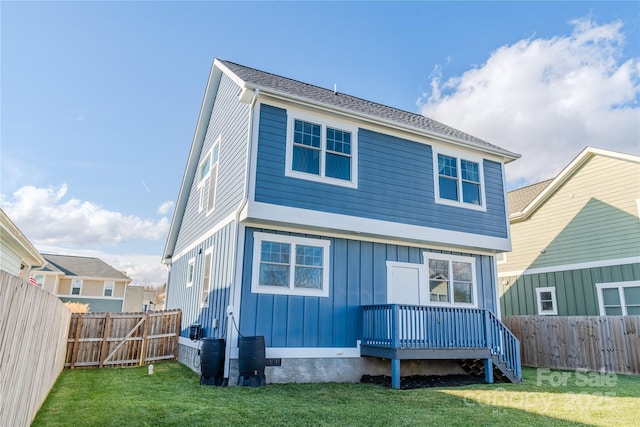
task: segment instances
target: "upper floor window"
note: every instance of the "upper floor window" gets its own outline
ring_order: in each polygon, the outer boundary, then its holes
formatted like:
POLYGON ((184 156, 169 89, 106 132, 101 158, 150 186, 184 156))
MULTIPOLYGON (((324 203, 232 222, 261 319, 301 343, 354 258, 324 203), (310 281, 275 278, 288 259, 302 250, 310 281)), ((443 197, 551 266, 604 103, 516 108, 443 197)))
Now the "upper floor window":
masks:
POLYGON ((198 178, 199 202, 199 211, 202 212, 206 208, 208 214, 214 210, 216 197, 218 172, 219 154, 221 137, 218 137, 213 146, 202 159, 199 168, 198 178))
POLYGON ((556 291, 555 287, 543 287, 539 288, 536 288, 536 294, 538 310, 538 315, 557 315, 556 291))
POLYGON ((628 282, 604 283, 596 285, 597 289, 600 315, 640 315, 640 281, 626 281, 628 282))
POLYGON ((483 177, 481 163, 481 159, 474 159, 469 156, 458 156, 451 154, 435 153, 434 158, 434 167, 435 175, 434 179, 436 190, 436 202, 439 203, 466 207, 481 210, 485 210, 484 204, 483 177))
POLYGON ((81 279, 73 279, 71 285, 71 295, 81 295, 82 281, 81 279))
POLYGON ((287 146, 287 160, 286 175, 316 181, 357 188, 357 132, 356 128, 345 123, 334 123, 295 113, 290 119, 287 146))
POLYGON ((112 297, 113 295, 115 283, 112 281, 107 281, 104 283, 103 296, 108 297, 112 297))
POLYGON ((475 259, 472 257, 468 257, 425 252, 424 255, 429 274, 429 303, 438 305, 442 304, 446 305, 477 306, 477 285, 475 271, 475 259))
POLYGON ((330 240, 316 239, 256 232, 254 236, 254 250, 252 288, 252 292, 327 297, 329 290, 329 262, 330 240))

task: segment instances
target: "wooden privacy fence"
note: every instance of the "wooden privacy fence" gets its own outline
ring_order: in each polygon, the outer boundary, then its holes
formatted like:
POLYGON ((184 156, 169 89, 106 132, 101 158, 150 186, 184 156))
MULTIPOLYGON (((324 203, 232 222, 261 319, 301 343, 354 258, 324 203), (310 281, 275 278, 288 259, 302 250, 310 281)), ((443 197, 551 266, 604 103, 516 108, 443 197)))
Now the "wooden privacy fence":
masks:
POLYGON ((509 316, 501 319, 521 342, 521 350, 522 364, 526 366, 566 369, 582 369, 623 374, 640 374, 640 316, 568 316, 564 317, 548 316, 509 316))
POLYGON ((69 326, 65 368, 88 367, 123 366, 141 365, 161 360, 176 360, 178 353, 178 339, 180 330, 181 316, 180 310, 139 313, 97 313, 73 314, 69 326))
POLYGON ((69 320, 71 313, 57 297, 19 277, 0 270, 0 426, 29 426, 63 368, 69 320))

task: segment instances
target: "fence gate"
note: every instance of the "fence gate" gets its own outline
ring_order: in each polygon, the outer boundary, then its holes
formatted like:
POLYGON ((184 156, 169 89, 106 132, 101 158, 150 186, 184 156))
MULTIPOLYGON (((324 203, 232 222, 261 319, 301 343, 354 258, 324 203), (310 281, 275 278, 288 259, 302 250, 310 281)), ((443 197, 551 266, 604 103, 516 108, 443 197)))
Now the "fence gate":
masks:
POLYGON ((123 366, 141 365, 160 360, 176 360, 178 353, 178 339, 180 331, 181 315, 181 310, 164 311, 141 313, 95 313, 73 314, 70 322, 65 363, 65 368, 88 367, 123 366))

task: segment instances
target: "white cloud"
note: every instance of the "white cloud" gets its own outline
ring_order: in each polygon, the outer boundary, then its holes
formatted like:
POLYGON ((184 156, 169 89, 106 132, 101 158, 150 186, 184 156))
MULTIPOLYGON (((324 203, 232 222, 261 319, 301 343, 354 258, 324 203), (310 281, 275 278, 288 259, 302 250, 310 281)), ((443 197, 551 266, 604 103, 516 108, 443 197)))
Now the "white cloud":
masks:
POLYGON ((587 18, 573 21, 574 31, 570 36, 521 40, 512 45, 502 46, 492 53, 486 63, 444 82, 440 82, 440 68, 436 67, 430 90, 418 102, 421 113, 514 152, 521 154, 523 158, 507 165, 507 177, 512 186, 536 182, 554 176, 587 146, 591 146, 635 154, 640 151, 640 108, 638 101, 640 90, 640 60, 636 57, 624 61, 620 60, 625 40, 621 22, 599 25, 587 18))
POLYGON ((123 214, 119 212, 107 210, 94 203, 73 198, 66 200, 67 187, 64 183, 61 187, 38 188, 31 186, 25 186, 14 192, 11 200, 5 199, 3 194, 2 206, 6 213, 20 228, 23 233, 36 245, 64 245, 98 248, 104 246, 139 240, 151 240, 160 241, 165 239, 169 228, 169 220, 165 217, 156 221, 123 214))
POLYGON ((160 205, 160 206, 157 211, 159 215, 165 215, 171 212, 175 204, 173 201, 167 201, 160 205))

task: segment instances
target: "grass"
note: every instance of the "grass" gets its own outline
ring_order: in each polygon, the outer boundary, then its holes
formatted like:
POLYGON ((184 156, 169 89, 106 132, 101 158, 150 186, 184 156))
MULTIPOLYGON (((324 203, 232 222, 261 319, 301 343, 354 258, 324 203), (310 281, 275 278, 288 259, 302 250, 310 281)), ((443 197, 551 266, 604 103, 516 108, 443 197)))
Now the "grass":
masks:
POLYGON ((153 375, 148 375, 146 367, 130 368, 64 370, 34 420, 33 426, 253 426, 357 426, 470 425, 549 426, 600 425, 635 426, 640 405, 640 377, 556 371, 541 371, 531 368, 524 368, 522 384, 483 384, 460 387, 416 389, 399 391, 368 384, 319 383, 315 384, 271 384, 260 388, 199 386, 199 376, 183 365, 173 362, 156 363, 153 375))

